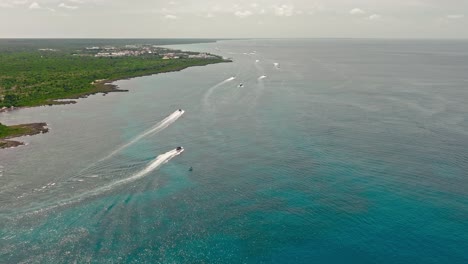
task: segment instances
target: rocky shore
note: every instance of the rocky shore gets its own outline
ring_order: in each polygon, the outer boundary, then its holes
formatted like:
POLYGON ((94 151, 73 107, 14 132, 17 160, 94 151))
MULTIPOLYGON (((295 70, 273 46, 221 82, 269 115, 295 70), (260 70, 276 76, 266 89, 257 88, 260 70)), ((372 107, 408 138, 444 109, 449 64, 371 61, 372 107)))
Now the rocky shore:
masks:
POLYGON ((33 123, 29 124, 24 124, 18 125, 8 126, 8 128, 11 132, 10 134, 0 139, 0 149, 16 147, 24 144, 23 142, 11 140, 10 139, 24 136, 40 134, 45 133, 47 133, 49 130, 46 123, 33 123))

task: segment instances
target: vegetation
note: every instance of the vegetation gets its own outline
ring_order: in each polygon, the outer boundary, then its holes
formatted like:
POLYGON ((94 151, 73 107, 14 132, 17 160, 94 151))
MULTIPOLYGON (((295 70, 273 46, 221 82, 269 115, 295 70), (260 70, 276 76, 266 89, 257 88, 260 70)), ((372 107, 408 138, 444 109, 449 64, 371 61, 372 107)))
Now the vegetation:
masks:
POLYGON ((158 46, 187 44, 198 43, 204 43, 215 42, 215 39, 140 39, 0 39, 0 52, 34 51, 43 48, 57 49, 66 52, 73 52, 79 49, 90 46, 102 46, 106 45, 119 46, 124 46, 128 44, 137 45, 154 45, 158 46))
POLYGON ((222 62, 222 58, 208 59, 178 59, 164 60, 160 57, 155 55, 130 56, 122 57, 108 57, 78 56, 62 52, 46 51, 24 51, 20 52, 0 52, 0 108, 7 107, 35 106, 48 104, 52 104, 55 99, 73 98, 102 91, 107 91, 103 85, 94 84, 95 79, 113 80, 146 75, 164 72, 181 70, 187 67, 222 62))
MULTIPOLYGON (((174 52, 159 47, 159 45, 170 44, 183 44, 205 42, 210 42, 214 40, 194 40, 186 39, 168 40, 113 40, 95 39, 91 40, 79 39, 60 40, 48 39, 39 40, 35 39, 0 39, 0 112, 6 108, 46 105, 63 103, 54 100, 76 98, 99 92, 106 92, 115 91, 115 87, 111 85, 106 85, 106 82, 116 80, 165 72, 178 71, 191 66, 201 66, 226 61, 219 56, 197 56, 197 53, 190 52, 182 53, 183 56, 167 56, 168 52, 174 52), (116 51, 124 51, 123 55, 114 56, 114 53, 108 53, 110 49, 116 51), (104 50, 106 56, 99 56, 104 50), (97 45, 104 48, 93 48, 97 45), (108 48, 110 44, 114 48, 108 48)), ((10 138, 47 132, 46 123, 40 123, 10 126, 0 124, 0 148, 14 147, 22 144, 21 142, 11 141, 10 138)))
POLYGON ((27 124, 11 126, 6 126, 0 123, 0 149, 5 148, 18 146, 23 144, 22 142, 7 140, 6 139, 23 136, 28 135, 33 135, 41 133, 45 133, 48 132, 47 124, 43 123, 39 123, 27 124))
POLYGON ((5 138, 17 135, 27 134, 27 128, 21 127, 13 127, 6 126, 0 123, 0 138, 5 138))

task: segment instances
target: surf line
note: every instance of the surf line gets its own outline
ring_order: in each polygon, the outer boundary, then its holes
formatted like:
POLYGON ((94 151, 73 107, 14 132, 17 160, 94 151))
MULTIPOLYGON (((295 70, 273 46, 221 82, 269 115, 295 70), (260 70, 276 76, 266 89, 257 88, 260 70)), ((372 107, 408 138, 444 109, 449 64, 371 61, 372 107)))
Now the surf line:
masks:
POLYGON ((105 157, 99 160, 98 162, 101 162, 110 158, 123 150, 128 147, 136 143, 145 137, 154 133, 160 132, 161 131, 166 128, 180 118, 185 112, 184 110, 180 109, 174 112, 170 115, 152 127, 131 140, 127 143, 119 147, 113 151, 105 157))

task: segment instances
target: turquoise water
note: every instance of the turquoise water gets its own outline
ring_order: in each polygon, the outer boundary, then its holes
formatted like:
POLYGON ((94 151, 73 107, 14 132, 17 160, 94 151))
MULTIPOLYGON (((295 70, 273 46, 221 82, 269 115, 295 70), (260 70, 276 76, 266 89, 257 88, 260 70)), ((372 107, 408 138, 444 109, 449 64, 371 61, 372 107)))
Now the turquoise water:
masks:
POLYGON ((24 138, 28 146, 0 151, 0 262, 85 263, 398 263, 468 263, 468 76, 468 43, 463 41, 298 40, 246 40, 179 46, 174 47, 197 51, 207 51, 234 58, 234 62, 187 69, 181 72, 151 76, 116 82, 120 87, 131 92, 92 96, 74 105, 35 108, 0 114, 0 122, 15 123, 45 121, 52 128, 49 134, 24 138), (170 155, 177 145, 186 148, 182 155, 170 155), (179 107, 186 111, 180 118, 172 115, 179 107), (151 163, 158 165, 153 171, 147 167, 151 163), (166 124, 157 123, 168 117, 166 124))

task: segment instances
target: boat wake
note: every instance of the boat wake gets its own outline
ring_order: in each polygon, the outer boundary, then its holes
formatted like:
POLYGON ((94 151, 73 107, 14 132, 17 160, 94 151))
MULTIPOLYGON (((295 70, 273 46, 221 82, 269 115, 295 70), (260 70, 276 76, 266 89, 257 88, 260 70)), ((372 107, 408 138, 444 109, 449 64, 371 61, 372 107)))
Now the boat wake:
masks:
POLYGON ((183 149, 179 150, 175 149, 158 156, 152 161, 143 169, 135 173, 129 177, 114 182, 105 186, 99 188, 93 191, 93 195, 96 195, 106 191, 108 191, 116 187, 142 178, 162 165, 168 162, 175 157, 181 154, 185 150, 183 149))
POLYGON ((61 201, 44 206, 29 208, 24 211, 15 217, 21 218, 28 216, 47 212, 60 207, 72 205, 87 199, 100 195, 117 187, 133 182, 146 176, 163 165, 167 163, 175 157, 181 154, 184 150, 183 148, 179 150, 175 149, 160 155, 146 165, 146 167, 132 174, 128 177, 109 183, 108 184, 91 190, 83 193, 79 195, 62 200, 61 201))
POLYGON ((259 77, 258 80, 262 80, 268 77, 265 75, 263 75, 259 77))
POLYGON ((185 112, 184 110, 177 110, 161 121, 159 122, 154 126, 137 136, 127 143, 119 147, 110 153, 110 154, 103 158, 97 162, 101 162, 110 158, 123 150, 128 147, 136 143, 145 137, 152 134, 157 133, 163 130, 180 118, 185 112))
POLYGON ((82 181, 81 177, 90 178, 90 174, 95 178, 99 177, 95 171, 104 166, 104 162, 121 152, 125 149, 136 143, 142 139, 148 136, 159 132, 163 130, 176 121, 186 112, 180 108, 174 112, 161 121, 156 124, 152 127, 148 129, 126 143, 120 146, 111 152, 106 156, 94 162, 78 172, 76 176, 79 179, 74 179, 71 181, 82 181))
POLYGON ((237 78, 233 76, 211 87, 205 94, 204 98, 204 102, 205 106, 209 105, 209 99, 212 93, 218 88, 236 79, 237 78))

